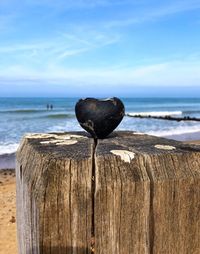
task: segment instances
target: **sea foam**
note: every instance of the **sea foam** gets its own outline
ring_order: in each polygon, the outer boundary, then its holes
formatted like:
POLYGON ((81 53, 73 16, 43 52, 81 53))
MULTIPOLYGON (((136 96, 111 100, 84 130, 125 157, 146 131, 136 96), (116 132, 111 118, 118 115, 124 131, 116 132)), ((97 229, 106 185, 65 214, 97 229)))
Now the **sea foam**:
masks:
POLYGON ((12 143, 8 144, 4 143, 5 144, 0 144, 0 155, 4 154, 8 154, 15 153, 19 145, 18 143, 12 143))
MULTIPOLYGON (((146 133, 150 135, 158 136, 159 137, 172 136, 184 134, 189 134, 193 133, 200 132, 200 125, 196 125, 198 126, 182 126, 166 130, 160 131, 147 131, 146 133)), ((200 137, 199 138, 200 140, 200 137)))
POLYGON ((162 117, 166 116, 169 116, 182 115, 182 111, 156 111, 152 112, 133 112, 127 113, 127 115, 134 116, 139 116, 137 115, 146 116, 158 116, 156 117, 164 116, 162 117))

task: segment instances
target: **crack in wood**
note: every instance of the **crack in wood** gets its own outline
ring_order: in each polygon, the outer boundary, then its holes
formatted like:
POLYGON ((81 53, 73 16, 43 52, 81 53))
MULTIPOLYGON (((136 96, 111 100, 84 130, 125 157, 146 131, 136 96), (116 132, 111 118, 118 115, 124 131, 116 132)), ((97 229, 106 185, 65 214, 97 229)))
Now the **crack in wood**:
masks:
POLYGON ((146 171, 148 175, 150 182, 150 196, 149 213, 149 229, 148 233, 149 243, 149 254, 153 254, 154 252, 154 243, 155 229, 154 212, 154 203, 153 205, 154 197, 154 182, 153 178, 152 173, 147 162, 147 156, 145 156, 146 166, 146 171))
POLYGON ((90 138, 81 139, 72 147, 44 146, 39 143, 47 140, 25 138, 18 151, 17 156, 17 213, 19 253, 65 253, 90 254, 94 253, 117 254, 129 254, 136 253, 140 254, 167 253, 174 254, 199 253, 200 245, 199 227, 200 223, 199 215, 200 185, 200 151, 198 147, 186 145, 181 143, 145 135, 135 135, 131 132, 119 132, 114 136, 104 140, 94 140, 90 138), (118 156, 111 154, 111 150, 118 151, 128 151, 136 155, 131 164, 125 162, 118 156))
POLYGON ((91 253, 94 253, 95 251, 95 199, 96 181, 96 176, 95 159, 96 149, 98 141, 97 139, 94 139, 92 154, 92 176, 91 183, 92 201, 92 214, 91 231, 91 253))

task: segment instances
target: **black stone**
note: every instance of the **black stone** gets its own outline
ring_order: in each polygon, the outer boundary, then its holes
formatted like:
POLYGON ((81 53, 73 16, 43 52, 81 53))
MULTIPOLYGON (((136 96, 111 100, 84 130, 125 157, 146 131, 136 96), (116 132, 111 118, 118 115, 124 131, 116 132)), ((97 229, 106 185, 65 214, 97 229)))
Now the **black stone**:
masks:
POLYGON ((82 127, 84 129, 91 134, 93 138, 97 139, 98 138, 102 139, 108 136, 119 124, 122 120, 124 116, 125 112, 125 109, 123 104, 121 100, 115 97, 114 98, 104 99, 106 100, 101 100, 93 98, 80 99, 77 103, 75 107, 75 111, 77 119, 79 123, 82 127))

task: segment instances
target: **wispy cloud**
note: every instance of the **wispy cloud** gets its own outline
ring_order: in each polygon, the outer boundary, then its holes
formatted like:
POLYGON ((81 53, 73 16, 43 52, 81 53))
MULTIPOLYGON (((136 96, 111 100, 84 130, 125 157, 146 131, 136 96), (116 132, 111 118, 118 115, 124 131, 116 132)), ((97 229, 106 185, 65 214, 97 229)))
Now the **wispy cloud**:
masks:
POLYGON ((67 50, 66 50, 60 54, 57 58, 59 59, 63 59, 69 57, 81 54, 82 53, 86 52, 90 49, 88 48, 83 48, 81 49, 67 50))
POLYGON ((90 31, 81 36, 76 34, 62 33, 56 38, 51 38, 47 40, 44 38, 42 41, 41 39, 35 42, 31 41, 32 42, 24 42, 20 44, 10 43, 10 45, 0 45, 0 57, 1 55, 0 66, 3 60, 3 66, 10 66, 5 63, 8 61, 16 64, 17 65, 22 65, 26 61, 26 65, 30 66, 37 65, 40 69, 42 65, 53 65, 57 64, 61 61, 63 61, 67 58, 83 54, 87 52, 93 51, 97 51, 105 46, 117 43, 120 39, 118 35, 109 35, 101 33, 95 32, 90 33, 90 31))
MULTIPOLYGON (((58 1, 50 0, 27 0, 26 3, 33 5, 46 6, 62 10, 65 9, 65 10, 70 9, 90 9, 98 7, 101 7, 118 6, 131 3, 131 1, 129 0, 123 0, 125 1, 117 0, 75 0, 77 1, 71 0, 66 0, 68 1, 62 0, 58 1)), ((132 1, 132 3, 136 3, 136 1, 132 1)))
POLYGON ((58 56, 59 60, 60 59, 71 56, 84 53, 93 50, 97 50, 100 48, 102 48, 108 45, 115 44, 120 41, 120 36, 117 34, 110 34, 110 35, 102 33, 94 32, 87 31, 86 35, 85 35, 81 37, 77 35, 65 33, 63 34, 64 38, 65 38, 71 41, 72 45, 75 45, 79 48, 71 49, 67 49, 58 56))
POLYGON ((23 66, 11 66, 6 69, 1 69, 0 74, 0 80, 14 82, 17 80, 25 81, 32 84, 35 83, 62 84, 74 85, 74 89, 78 88, 82 84, 87 84, 87 89, 92 88, 94 86, 98 89, 102 88, 102 84, 107 84, 112 90, 123 85, 123 89, 132 89, 139 86, 152 87, 150 86, 166 87, 175 86, 180 87, 184 87, 192 85, 198 87, 200 82, 200 60, 193 60, 187 59, 184 61, 177 61, 165 62, 157 64, 141 66, 141 67, 112 68, 95 68, 91 69, 75 68, 64 68, 61 66, 47 66, 44 70, 27 68, 23 66))
POLYGON ((109 28, 118 27, 122 27, 140 23, 143 23, 149 21, 154 21, 156 20, 167 16, 181 13, 195 10, 200 9, 200 1, 198 0, 193 0, 189 1, 185 0, 181 1, 177 1, 175 0, 175 1, 167 3, 165 2, 161 5, 159 4, 153 7, 150 6, 145 8, 146 9, 137 10, 137 12, 133 11, 132 15, 122 19, 117 19, 110 21, 108 21, 106 25, 106 22, 105 25, 109 28))
POLYGON ((159 26, 153 27, 155 21, 159 21, 163 18, 200 9, 200 0, 172 0, 162 1, 154 0, 150 1, 146 0, 137 1, 133 0, 63 0, 59 1, 47 0, 24 0, 20 1, 14 0, 0 0, 0 32, 4 31, 9 36, 1 36, 0 47, 0 84, 7 82, 14 85, 21 82, 25 85, 37 83, 72 85, 77 89, 81 84, 91 88, 95 85, 99 88, 105 83, 111 88, 121 87, 121 90, 138 86, 166 86, 171 85, 187 86, 191 83, 198 86, 200 82, 200 76, 199 72, 200 66, 198 47, 200 37, 195 34, 195 27, 193 32, 181 29, 182 24, 176 24, 180 37, 175 34, 175 30, 171 23, 165 27, 172 32, 173 36, 166 40, 166 32, 159 26), (144 23, 141 29, 133 29, 135 24, 144 23), (196 36, 192 47, 190 36, 196 36), (157 50, 159 38, 163 46, 157 50), (148 34, 150 22, 152 34, 148 34), (14 33, 9 32, 12 28, 14 33), (191 51, 195 52, 189 55, 191 51))

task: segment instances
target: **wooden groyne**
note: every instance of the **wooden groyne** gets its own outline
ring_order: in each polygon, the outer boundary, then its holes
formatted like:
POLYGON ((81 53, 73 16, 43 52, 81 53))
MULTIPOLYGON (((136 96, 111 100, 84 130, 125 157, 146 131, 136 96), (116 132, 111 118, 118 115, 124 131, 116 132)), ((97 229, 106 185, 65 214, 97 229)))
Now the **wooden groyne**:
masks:
POLYGON ((200 118, 186 116, 184 117, 165 116, 159 116, 145 115, 135 114, 137 115, 126 114, 126 116, 136 118, 145 118, 154 119, 163 120, 178 121, 176 122, 185 121, 200 121, 200 118))
POLYGON ((33 134, 24 137, 17 153, 17 223, 19 254, 86 254, 90 253, 105 254, 177 254, 200 253, 200 147, 184 144, 180 142, 129 132, 114 132, 109 138, 95 141, 83 132, 71 133, 33 134))

